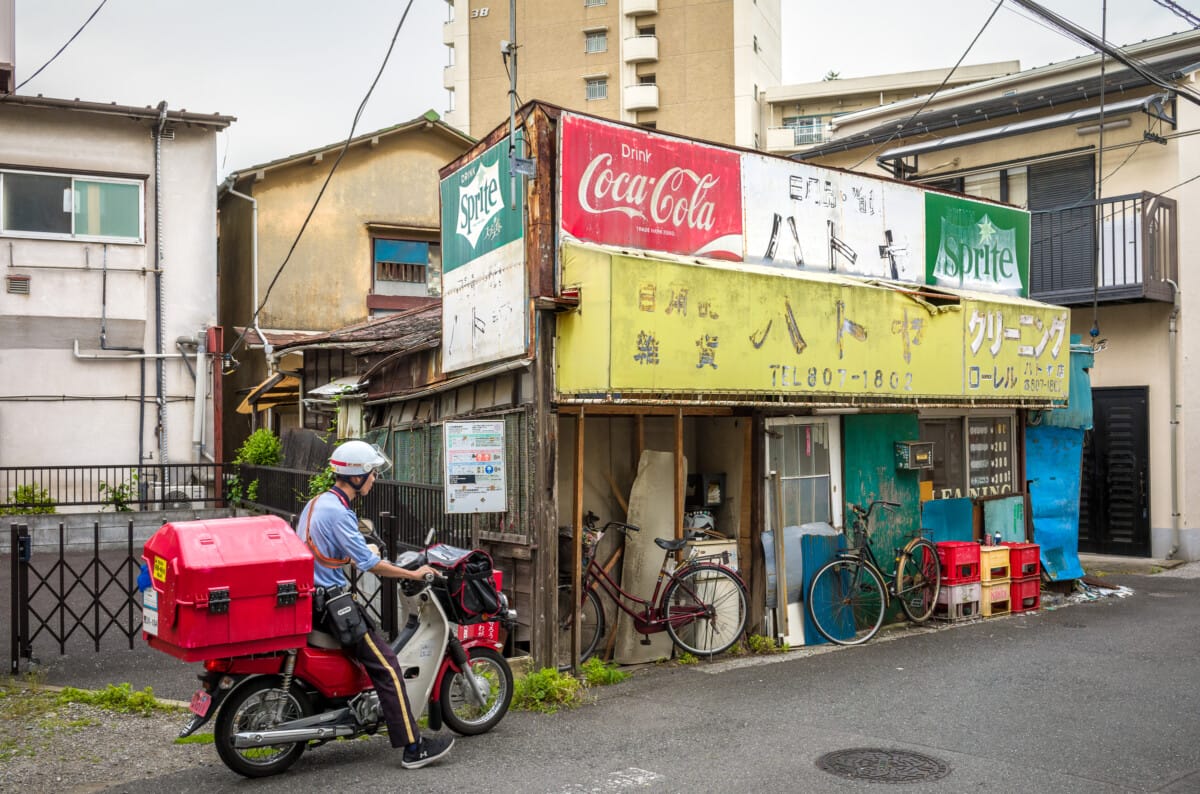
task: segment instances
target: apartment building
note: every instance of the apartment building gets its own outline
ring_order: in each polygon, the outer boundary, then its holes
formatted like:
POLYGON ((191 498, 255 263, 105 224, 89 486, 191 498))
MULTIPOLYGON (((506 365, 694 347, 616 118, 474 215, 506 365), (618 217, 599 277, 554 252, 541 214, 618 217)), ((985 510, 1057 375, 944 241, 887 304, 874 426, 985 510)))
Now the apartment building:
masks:
MULTIPOLYGON (((519 100, 537 99, 594 115, 721 143, 762 148, 761 97, 781 81, 781 37, 780 0, 515 0, 519 100)), ((504 45, 511 39, 509 2, 484 3, 447 0, 448 16, 443 35, 450 59, 444 73, 444 87, 450 92, 446 122, 478 138, 508 117, 511 58, 504 45)))

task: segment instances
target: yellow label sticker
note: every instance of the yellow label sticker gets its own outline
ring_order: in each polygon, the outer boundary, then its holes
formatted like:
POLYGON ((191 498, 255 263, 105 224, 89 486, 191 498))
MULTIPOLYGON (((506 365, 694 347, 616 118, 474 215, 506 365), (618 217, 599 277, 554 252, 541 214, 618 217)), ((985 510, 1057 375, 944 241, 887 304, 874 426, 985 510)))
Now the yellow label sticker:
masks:
POLYGON ((155 557, 152 576, 156 581, 165 582, 167 569, 167 561, 163 558, 159 557, 155 557))

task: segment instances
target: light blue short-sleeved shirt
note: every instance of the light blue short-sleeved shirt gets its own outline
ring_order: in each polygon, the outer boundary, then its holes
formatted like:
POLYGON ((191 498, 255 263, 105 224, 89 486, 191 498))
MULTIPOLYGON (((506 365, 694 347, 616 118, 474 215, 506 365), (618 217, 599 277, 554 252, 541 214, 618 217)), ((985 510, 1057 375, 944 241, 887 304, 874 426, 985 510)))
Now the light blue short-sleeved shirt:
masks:
MULTIPOLYGON (((307 542, 310 530, 313 543, 321 554, 330 559, 348 558, 361 571, 368 571, 380 562, 381 558, 369 549, 358 527, 358 518, 350 506, 350 499, 336 487, 309 501, 300 515, 297 525, 297 535, 307 542)), ((342 567, 330 568, 314 557, 314 584, 319 587, 345 587, 348 582, 342 567)))

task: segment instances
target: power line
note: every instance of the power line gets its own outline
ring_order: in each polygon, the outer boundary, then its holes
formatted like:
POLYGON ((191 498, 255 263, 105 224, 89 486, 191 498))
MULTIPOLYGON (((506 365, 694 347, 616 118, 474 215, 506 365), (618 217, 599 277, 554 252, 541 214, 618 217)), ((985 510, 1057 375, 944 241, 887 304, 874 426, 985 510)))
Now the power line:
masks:
POLYGON ((358 107, 347 137, 286 255, 269 284, 260 303, 256 308, 250 321, 231 347, 227 355, 231 356, 244 342, 247 333, 252 328, 270 296, 272 290, 292 256, 340 163, 348 150, 361 116, 387 65, 393 52, 396 41, 414 1, 409 0, 397 25, 388 48, 373 81, 358 107))
POLYGON ((36 77, 65 51, 65 50, 80 34, 96 16, 108 0, 102 0, 96 8, 80 27, 52 57, 29 77, 16 86, 16 91, 18 91, 25 85, 36 77))
POLYGON ((1194 28, 1200 27, 1200 18, 1180 6, 1172 0, 1152 0, 1157 4, 1171 11, 1189 23, 1194 28))
POLYGON ((922 105, 885 140, 858 162, 848 168, 853 171, 870 159, 882 148, 902 133, 907 126, 912 123, 934 98, 947 84, 954 73, 965 59, 1003 5, 1005 0, 1000 0, 980 29, 954 65, 947 74, 940 85, 930 94, 926 98, 922 105))

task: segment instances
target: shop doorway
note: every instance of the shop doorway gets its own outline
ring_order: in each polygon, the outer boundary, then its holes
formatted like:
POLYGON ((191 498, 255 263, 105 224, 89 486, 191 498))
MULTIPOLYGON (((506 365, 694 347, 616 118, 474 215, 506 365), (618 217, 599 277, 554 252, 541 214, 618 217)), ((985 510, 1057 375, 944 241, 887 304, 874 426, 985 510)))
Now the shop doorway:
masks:
MULTIPOLYGON (((764 552, 768 560, 768 605, 774 605, 774 633, 793 645, 805 644, 804 583, 812 568, 828 559, 805 561, 801 552, 803 536, 821 532, 820 524, 838 527, 842 522, 842 463, 840 417, 766 418, 766 480, 764 552)), ((827 542, 837 545, 828 535, 827 542)))
POLYGON ((1085 434, 1080 504, 1079 551, 1084 552, 1149 557, 1150 549, 1148 431, 1148 387, 1123 387, 1119 388, 1094 388, 1092 392, 1094 429, 1085 434))

